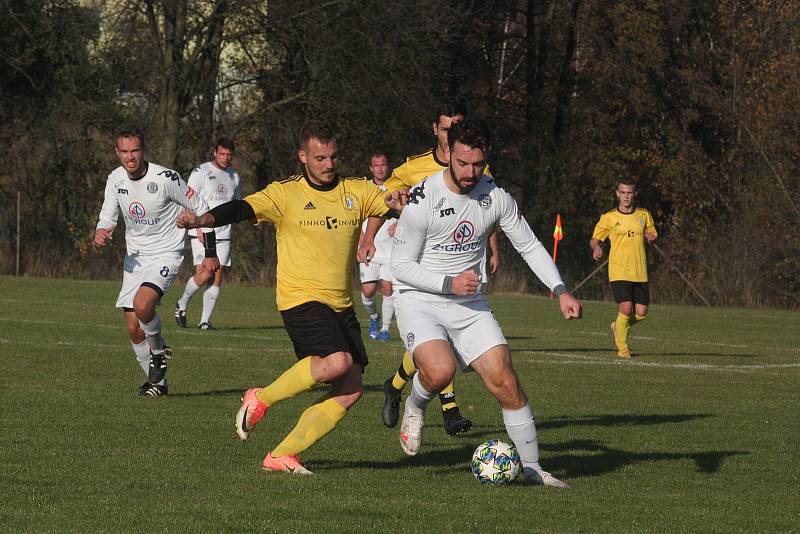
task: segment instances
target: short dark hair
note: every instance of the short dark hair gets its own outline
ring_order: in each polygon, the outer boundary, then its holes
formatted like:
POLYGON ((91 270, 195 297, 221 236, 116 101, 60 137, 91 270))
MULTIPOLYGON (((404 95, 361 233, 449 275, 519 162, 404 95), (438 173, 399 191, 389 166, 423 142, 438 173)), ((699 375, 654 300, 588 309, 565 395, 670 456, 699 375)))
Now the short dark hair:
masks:
POLYGON ((635 187, 633 188, 638 189, 637 179, 630 177, 624 177, 619 180, 618 185, 625 185, 635 187))
POLYGON ((386 158, 388 164, 389 159, 386 153, 381 151, 374 151, 370 157, 370 164, 372 160, 372 159, 377 157, 381 157, 386 158))
POLYGON ((235 145, 234 141, 230 138, 225 136, 222 136, 217 139, 215 146, 215 151, 220 147, 226 148, 232 152, 236 151, 235 150, 235 145))
POLYGON ((115 146, 117 140, 121 138, 138 138, 143 148, 145 143, 144 136, 143 132, 138 127, 128 124, 124 124, 117 127, 115 131, 115 146))
POLYGON ((451 117, 458 116, 466 117, 468 114, 468 109, 465 103, 458 99, 450 99, 439 103, 439 104, 436 108, 436 113, 433 120, 434 123, 438 123, 441 116, 451 117))
POLYGON ((448 145, 451 151, 452 151, 456 141, 473 148, 479 148, 486 154, 488 150, 490 139, 489 132, 484 122, 475 117, 465 117, 464 119, 454 122, 448 132, 448 145))
POLYGON ((322 121, 316 120, 310 120, 300 129, 299 136, 299 148, 307 151, 309 141, 313 138, 319 140, 321 143, 326 144, 336 139, 335 135, 330 127, 322 121))

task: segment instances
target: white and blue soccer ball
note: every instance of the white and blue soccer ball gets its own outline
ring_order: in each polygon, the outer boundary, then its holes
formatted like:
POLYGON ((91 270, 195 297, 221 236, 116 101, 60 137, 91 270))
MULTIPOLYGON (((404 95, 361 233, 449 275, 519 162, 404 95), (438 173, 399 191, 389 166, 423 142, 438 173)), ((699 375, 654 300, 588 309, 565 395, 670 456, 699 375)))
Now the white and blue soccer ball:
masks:
POLYGON ((488 440, 477 447, 472 457, 471 466, 472 473, 481 484, 499 486, 508 484, 517 478, 521 469, 521 462, 520 457, 515 447, 499 440, 488 440))

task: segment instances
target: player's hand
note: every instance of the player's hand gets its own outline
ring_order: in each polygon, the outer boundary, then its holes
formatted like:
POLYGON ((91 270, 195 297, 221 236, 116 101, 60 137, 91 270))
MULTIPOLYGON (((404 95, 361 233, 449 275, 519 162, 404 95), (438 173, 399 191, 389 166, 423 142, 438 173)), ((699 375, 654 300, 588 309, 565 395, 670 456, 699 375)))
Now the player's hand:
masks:
POLYGON ((489 274, 495 274, 499 268, 500 264, 500 259, 499 255, 495 254, 494 253, 489 260, 489 274))
POLYGON ((192 211, 184 208, 178 216, 176 223, 179 228, 196 228, 200 227, 200 218, 192 211))
POLYGON ((109 229, 105 228, 100 228, 96 230, 94 241, 95 246, 104 246, 110 243, 112 239, 113 228, 109 229))
POLYGON ((652 243, 656 240, 657 234, 654 232, 650 230, 645 230, 644 235, 648 243, 652 243))
POLYGON ((474 270, 470 269, 461 273, 452 279, 452 290, 455 295, 460 296, 467 296, 476 294, 480 283, 480 278, 474 270))
POLYGON ((360 245, 357 251, 357 261, 368 265, 374 256, 376 248, 371 240, 368 244, 365 238, 360 245))
POLYGON ((218 257, 212 258, 204 258, 201 263, 198 267, 198 271, 203 272, 207 272, 211 274, 215 273, 220 267, 220 263, 218 257))
POLYGON ((593 260, 597 261, 601 259, 603 256, 603 250, 602 248, 598 246, 599 247, 593 248, 592 256, 593 260))
POLYGON ((387 207, 395 212, 400 213, 408 202, 408 190, 397 190, 387 193, 384 198, 384 201, 387 207))
POLYGON ((569 293, 564 293, 559 296, 559 305, 562 313, 567 320, 574 319, 572 318, 579 319, 582 317, 582 305, 580 301, 569 293))

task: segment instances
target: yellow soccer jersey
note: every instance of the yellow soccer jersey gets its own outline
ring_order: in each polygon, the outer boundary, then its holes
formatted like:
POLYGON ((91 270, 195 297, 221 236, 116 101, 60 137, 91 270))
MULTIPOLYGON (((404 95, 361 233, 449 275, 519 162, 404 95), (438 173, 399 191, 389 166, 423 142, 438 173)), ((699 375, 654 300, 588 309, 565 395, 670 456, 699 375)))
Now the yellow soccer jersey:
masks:
POLYGON ((648 277, 647 273, 644 231, 648 230, 656 233, 653 220, 649 211, 643 208, 635 208, 631 214, 624 214, 615 208, 603 214, 595 227, 592 238, 602 242, 606 238, 610 239, 611 247, 609 257, 608 272, 610 281, 648 282, 648 277))
POLYGON ((342 311, 352 306, 352 275, 362 222, 369 216, 383 216, 389 210, 384 203, 384 192, 365 178, 340 178, 331 186, 316 186, 301 173, 285 180, 272 182, 262 190, 247 196, 244 200, 251 205, 255 213, 254 225, 266 220, 275 224, 277 241, 277 306, 279 310, 285 310, 310 301, 322 302, 337 311, 342 311))
MULTIPOLYGON (((441 161, 437 158, 434 150, 429 150, 421 154, 409 157, 405 163, 394 169, 391 176, 384 184, 388 191, 394 191, 400 189, 409 189, 416 185, 425 178, 438 172, 448 167, 448 163, 441 161)), ((487 168, 483 171, 486 175, 492 176, 487 164, 487 168)))

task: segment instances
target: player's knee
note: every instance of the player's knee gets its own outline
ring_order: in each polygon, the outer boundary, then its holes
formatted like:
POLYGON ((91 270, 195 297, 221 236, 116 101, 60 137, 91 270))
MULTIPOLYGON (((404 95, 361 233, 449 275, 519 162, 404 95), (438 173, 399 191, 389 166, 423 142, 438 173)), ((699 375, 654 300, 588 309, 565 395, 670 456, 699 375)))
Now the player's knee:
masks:
POLYGON ((319 359, 319 368, 321 381, 326 382, 336 379, 344 375, 350 370, 353 365, 353 358, 349 353, 343 352, 336 352, 319 359))
POLYGON ((138 322, 128 322, 127 325, 127 330, 130 338, 132 342, 136 343, 140 343, 145 339, 145 335, 138 322))

